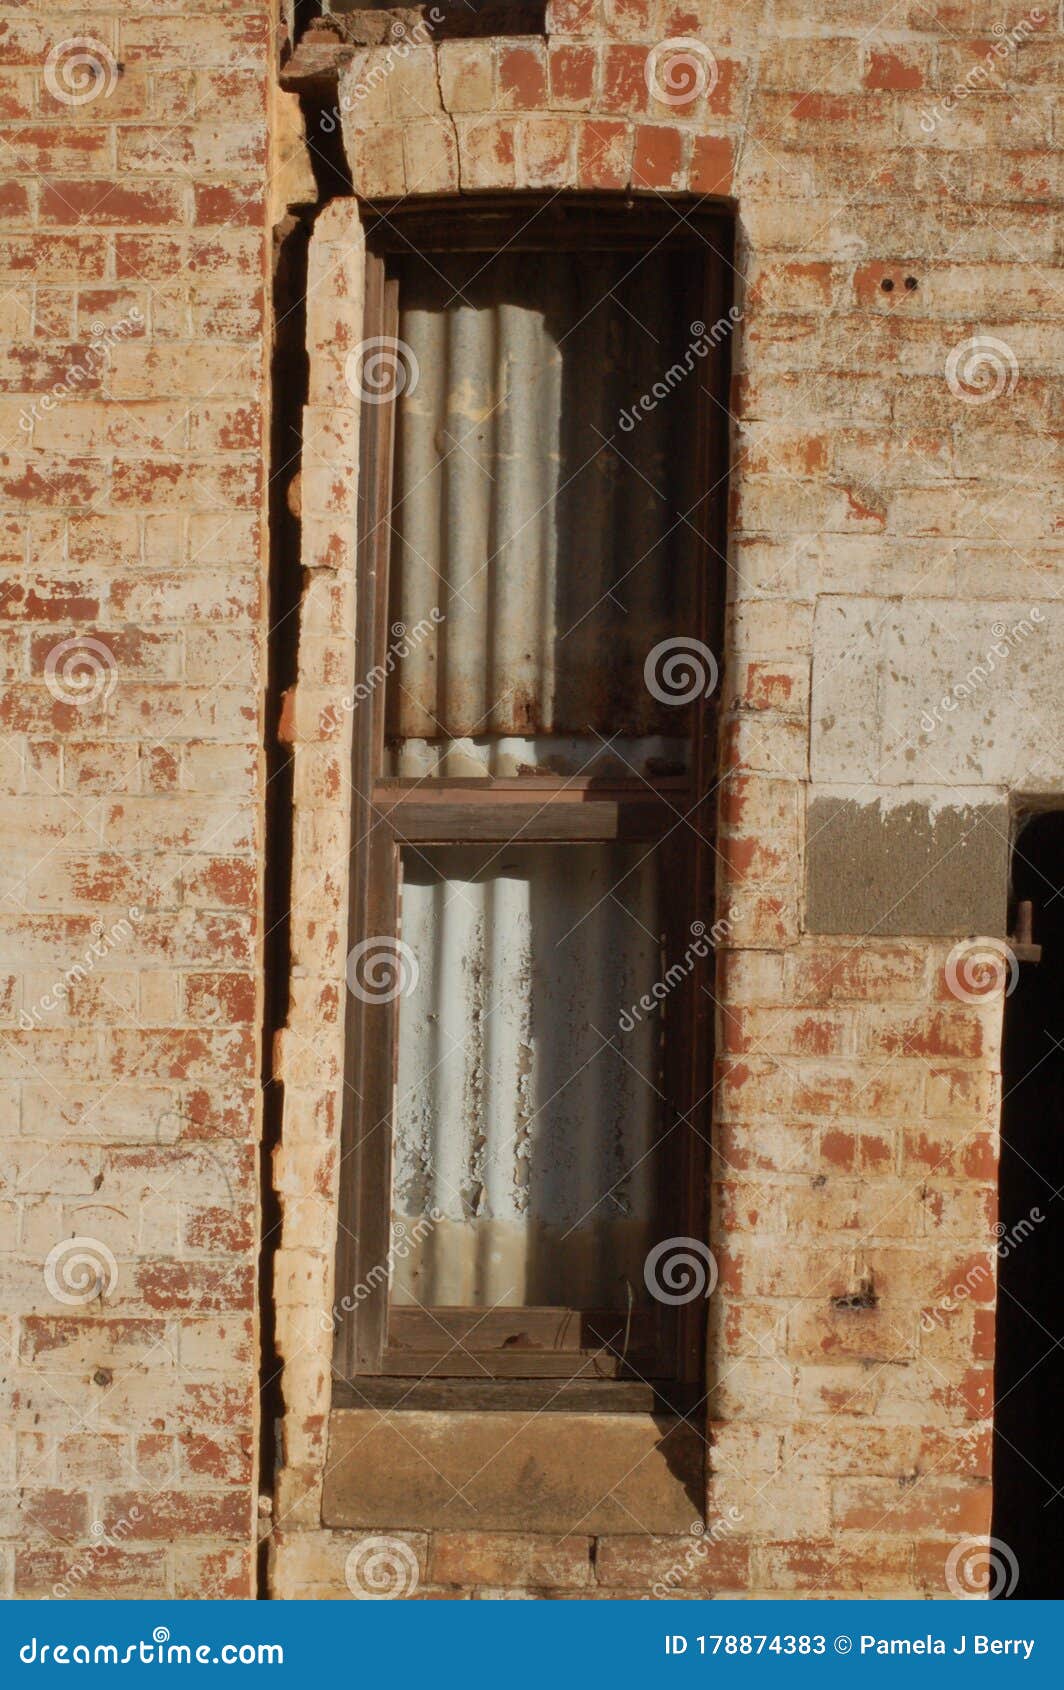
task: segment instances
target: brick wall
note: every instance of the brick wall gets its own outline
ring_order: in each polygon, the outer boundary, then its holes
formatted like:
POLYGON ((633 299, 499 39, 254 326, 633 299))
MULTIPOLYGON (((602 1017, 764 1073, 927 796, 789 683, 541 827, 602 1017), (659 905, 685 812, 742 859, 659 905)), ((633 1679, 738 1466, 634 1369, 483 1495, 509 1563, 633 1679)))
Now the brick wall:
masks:
MULTIPOLYGON (((308 544, 304 663, 289 713, 297 767, 297 998, 282 1045, 288 1110, 279 1174, 284 1203, 285 1462, 277 1495, 271 1581, 275 1593, 343 1597, 375 1553, 380 1576, 427 1595, 949 1594, 947 1561, 989 1531, 996 1143, 1002 993, 957 995, 954 944, 989 907, 1004 921, 1010 796, 1061 791, 1059 765, 1020 760, 1004 775, 945 740, 928 750, 915 726, 947 641, 961 647, 951 619, 966 596, 988 629, 1019 594, 1053 608, 1051 514, 1025 515, 1048 475, 1047 380, 1060 299, 1047 226, 1060 186, 1048 92, 1059 70, 1056 18, 971 2, 880 11, 858 3, 672 6, 653 0, 555 0, 547 38, 348 49, 339 90, 354 190, 369 197, 529 187, 693 191, 734 200, 738 234, 732 497, 719 892, 744 910, 721 961, 713 1229, 721 1283, 709 1306, 707 1529, 664 1534, 538 1531, 534 1506, 522 1533, 407 1528, 398 1500, 392 1530, 323 1531, 322 1481, 328 1465, 333 1244, 346 883, 342 861, 348 724, 324 708, 351 683, 352 549, 327 500, 351 501, 357 419, 341 375, 344 354, 360 337, 361 236, 356 205, 337 201, 318 226, 313 263, 329 290, 310 302, 313 424, 331 420, 308 544), (813 807, 842 799, 892 840, 890 817, 905 802, 903 835, 928 840, 927 862, 848 862, 849 835, 813 807), (674 104, 648 94, 647 55, 673 37, 695 37, 714 57, 700 97, 674 104), (1021 368, 989 405, 950 375, 950 354, 981 334, 1005 345, 1021 368), (834 932, 830 913, 811 923, 805 875, 856 883, 867 918, 834 932), (885 702, 898 678, 911 684, 913 768, 887 768, 885 702), (916 608, 907 651, 883 657, 879 636, 901 594, 916 608), (865 628, 832 634, 835 599, 861 606, 865 628), (928 1319, 972 1269, 981 1291, 928 1319), (972 868, 962 848, 978 827, 995 842, 972 868), (1002 55, 1002 30, 1030 20, 1002 55), (964 82, 985 61, 992 80, 964 82)), ((1015 693, 982 734, 1014 743, 1023 703, 1015 693)), ((1052 693, 1048 640, 1031 663, 1052 693)), ((602 1491, 617 1484, 604 1435, 602 1491)))
POLYGON ((76 8, 45 3, 1 7, 0 526, 3 541, 2 646, 3 934, 0 1323, 2 1350, 0 1589, 9 1596, 250 1594, 257 1383, 255 1295, 262 852, 262 731, 267 300, 267 99, 272 77, 271 7, 263 0, 164 0, 147 8, 95 0, 76 8))
MULTIPOLYGON (((392 1554, 426 1593, 469 1594, 827 1593, 944 1594, 947 1555, 988 1528, 993 1296, 966 1298, 941 1321, 921 1318, 992 1253, 1001 994, 968 1004, 946 982, 955 926, 811 931, 805 871, 845 858, 847 838, 813 806, 839 800, 886 817, 903 796, 933 842, 943 814, 1005 831, 1014 794, 1059 795, 1061 706, 1043 636, 992 723, 993 743, 1021 749, 1000 768, 950 729, 893 757, 972 616, 989 630, 1018 597, 1056 614, 1049 385, 1061 297, 1051 226, 1061 187, 1051 104, 1061 61, 1054 9, 1002 55, 1003 32, 1037 14, 988 0, 872 6, 866 1, 554 0, 548 41, 452 42, 395 60, 360 94, 386 49, 351 56, 340 93, 352 180, 362 194, 571 186, 730 195, 738 209, 738 303, 720 892, 746 911, 722 963, 713 1237, 721 1283, 709 1306, 706 1533, 504 1533, 388 1530, 392 1554), (649 98, 647 54, 676 37, 696 37, 713 55, 712 89, 680 105, 649 98), (980 335, 1007 347, 1002 393, 978 404, 947 376, 951 354, 980 335), (902 598, 913 617, 888 648, 877 643, 902 598), (837 600, 863 620, 836 652, 837 600), (1032 710, 1043 726, 1040 756, 1022 738, 1032 710)), ((103 3, 0 9, 5 163, 1 371, 4 694, 3 1255, 1 1259, 3 1588, 9 1595, 248 1593, 258 1392, 254 1268, 262 922, 267 244, 273 57, 267 5, 161 4, 143 16, 103 3), (91 36, 97 87, 61 49, 91 36)), ((323 711, 351 686, 356 415, 342 363, 360 336, 361 250, 357 205, 341 198, 316 216, 308 283, 309 407, 303 421, 301 671, 284 719, 295 757, 291 1006, 278 1048, 286 1115, 273 1170, 284 1222, 274 1278, 284 1409, 269 1588, 275 1594, 348 1596, 347 1560, 363 1536, 321 1526, 328 1433, 347 879, 346 716, 323 711)))

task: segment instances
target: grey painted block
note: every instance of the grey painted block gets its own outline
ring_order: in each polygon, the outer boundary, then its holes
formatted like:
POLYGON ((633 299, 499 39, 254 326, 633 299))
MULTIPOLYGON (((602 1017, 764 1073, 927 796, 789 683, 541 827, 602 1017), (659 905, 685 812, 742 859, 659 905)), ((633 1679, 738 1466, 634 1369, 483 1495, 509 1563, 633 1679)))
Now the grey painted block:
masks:
POLYGON ((893 936, 1006 935, 1011 816, 1004 801, 944 806, 924 793, 909 802, 884 804, 882 798, 858 789, 853 795, 830 793, 810 797, 806 870, 806 930, 812 933, 893 936))

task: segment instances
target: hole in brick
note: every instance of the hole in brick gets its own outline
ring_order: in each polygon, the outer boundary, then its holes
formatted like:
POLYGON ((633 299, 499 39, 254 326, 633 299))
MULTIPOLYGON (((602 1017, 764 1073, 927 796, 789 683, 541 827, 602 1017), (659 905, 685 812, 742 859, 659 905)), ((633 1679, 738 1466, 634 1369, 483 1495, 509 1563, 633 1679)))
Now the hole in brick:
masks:
POLYGON ((834 1297, 830 1300, 835 1310, 841 1312, 857 1312, 874 1309, 878 1306, 878 1298, 871 1278, 862 1281, 858 1289, 846 1294, 834 1297))
POLYGON ((918 285, 918 281, 916 277, 912 276, 905 277, 904 285, 907 290, 911 291, 916 289, 918 285))
POLYGON ((881 289, 886 293, 892 292, 894 287, 894 283, 892 279, 888 277, 884 277, 881 281, 881 289))

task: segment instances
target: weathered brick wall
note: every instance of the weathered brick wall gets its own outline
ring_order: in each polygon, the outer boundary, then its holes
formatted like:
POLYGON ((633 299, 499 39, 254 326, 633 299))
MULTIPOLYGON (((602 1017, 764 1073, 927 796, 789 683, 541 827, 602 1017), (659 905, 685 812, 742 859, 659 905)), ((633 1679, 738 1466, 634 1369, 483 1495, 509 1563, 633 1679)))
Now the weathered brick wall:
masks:
MULTIPOLYGON (((920 739, 920 712, 963 653, 954 613, 968 609, 991 641, 1004 608, 1055 601, 1048 380, 1062 305, 1049 225, 1061 188, 1050 101, 1061 70, 1057 13, 1002 9, 997 0, 877 7, 861 1, 667 4, 665 0, 554 0, 549 38, 358 51, 340 82, 344 132, 356 192, 368 195, 535 187, 684 191, 732 197, 738 216, 736 371, 719 891, 744 909, 722 961, 713 1230, 721 1283, 709 1306, 707 1534, 661 1537, 537 1532, 455 1530, 389 1531, 391 1565, 428 1595, 648 1595, 666 1578, 677 1593, 946 1594, 950 1551, 988 1532, 996 1150, 1002 992, 965 1001, 946 977, 954 940, 989 906, 1003 922, 1010 795, 1061 792, 1060 763, 979 758, 987 744, 1014 746, 1028 692, 974 721, 975 745, 920 739), (929 859, 853 866, 850 836, 812 807, 842 799, 893 842, 889 820, 899 799, 929 859), (674 37, 696 37, 715 58, 711 89, 675 105, 648 96, 647 54, 674 37), (845 883, 875 916, 835 932, 829 897, 813 931, 806 867, 845 883), (982 335, 998 343, 992 394, 957 376, 955 350, 982 335), (908 643, 881 653, 879 638, 902 594, 914 607, 908 643), (975 1265, 980 1291, 928 1319, 975 1265), (978 826, 995 844, 971 871, 962 846, 978 826), (911 683, 906 722, 883 716, 897 682, 911 683), (865 620, 835 633, 839 597, 865 620)), ((361 240, 356 207, 338 201, 319 225, 312 270, 330 285, 310 301, 313 424, 322 449, 307 537, 303 667, 289 713, 297 768, 296 995, 282 1051, 288 1109, 278 1175, 285 1206, 280 1343, 285 1359, 285 1462, 277 1495, 272 1581, 275 1593, 344 1597, 362 1534, 321 1529, 332 1342, 333 1260, 344 946, 347 720, 326 708, 352 682, 353 554, 350 539, 357 418, 341 366, 360 335, 361 240)), ((1032 663, 1050 736, 1061 730, 1047 634, 1032 663)))
MULTIPOLYGON (((783 0, 554 0, 549 42, 455 43, 389 63, 383 84, 357 93, 373 57, 350 64, 344 125, 356 189, 364 194, 572 186, 731 195, 738 207, 736 381, 721 895, 746 911, 723 962, 713 1239, 722 1279, 710 1306, 708 1521, 730 1523, 718 1538, 567 1535, 389 1532, 414 1556, 424 1591, 646 1595, 676 1567, 686 1592, 943 1592, 947 1553, 987 1527, 993 1305, 985 1290, 929 1323, 920 1317, 992 1252, 1001 997, 965 1004, 945 984, 951 927, 811 932, 805 876, 835 836, 813 807, 842 797, 860 809, 908 796, 933 842, 941 811, 1007 830, 1010 793, 1061 793, 1052 630, 1029 643, 1003 713, 976 719, 974 746, 949 723, 926 744, 913 726, 958 653, 1023 605, 1055 606, 1049 379, 1061 299, 1051 228, 1061 191, 1051 103, 1061 72, 1056 10, 1001 54, 1005 32, 1036 13, 986 0, 902 4, 783 0), (697 37, 715 56, 713 91, 675 106, 648 98, 647 53, 675 37, 697 37), (978 335, 1007 347, 1001 394, 978 404, 946 376, 951 354, 978 335), (1041 762, 1023 737, 1032 716, 1043 724, 1041 762), (914 682, 898 722, 897 677, 914 682)), ((2 1268, 3 1590, 20 1594, 244 1594, 250 1590, 257 1395, 255 1288, 263 827, 264 470, 271 11, 266 3, 161 3, 142 15, 106 1, 3 8, 2 388, 4 904, 2 1268), (98 87, 60 49, 91 37, 98 87)), ((292 1003, 279 1053, 285 1086, 284 1141, 273 1163, 285 1224, 275 1283, 284 1383, 283 1461, 274 1500, 273 1593, 347 1596, 346 1562, 360 1535, 322 1530, 320 1494, 327 1457, 347 881, 346 714, 322 714, 351 688, 356 412, 342 365, 360 333, 361 258, 356 207, 341 200, 318 214, 307 290, 311 377, 303 462, 301 671, 286 717, 296 752, 292 1003)))
POLYGON ((18 1595, 247 1595, 252 1591, 253 1471, 257 1392, 255 1294, 262 855, 262 725, 267 384, 267 104, 274 54, 269 0, 162 0, 148 7, 96 0, 74 7, 33 1, 1 8, 0 521, 3 542, 2 643, 3 936, 0 1323, 3 1364, 0 1418, 0 1591, 18 1595))

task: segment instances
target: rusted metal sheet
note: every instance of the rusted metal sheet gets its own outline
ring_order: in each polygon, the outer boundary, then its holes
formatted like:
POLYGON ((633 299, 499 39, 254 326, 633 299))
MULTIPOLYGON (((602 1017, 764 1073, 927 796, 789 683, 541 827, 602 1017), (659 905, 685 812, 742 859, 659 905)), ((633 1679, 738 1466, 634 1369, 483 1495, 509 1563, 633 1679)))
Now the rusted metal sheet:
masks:
POLYGON ((405 850, 400 932, 417 965, 416 986, 400 1005, 393 1212, 407 1242, 394 1265, 392 1298, 432 1306, 485 1306, 527 1303, 622 1308, 643 1296, 642 1268, 654 1206, 652 1146, 658 1122, 660 1020, 652 1013, 620 1019, 661 977, 657 857, 641 844, 570 847, 488 845, 405 850))
POLYGON ((463 756, 493 740, 528 741, 498 754, 535 764, 545 753, 537 738, 577 738, 594 748, 596 733, 636 741, 636 757, 673 754, 638 742, 683 738, 683 712, 655 697, 643 680, 646 656, 662 639, 694 630, 694 558, 705 490, 695 487, 691 446, 702 363, 689 349, 697 328, 702 269, 685 253, 453 254, 403 260, 399 330, 409 379, 398 405, 390 620, 405 631, 389 694, 389 736, 394 740, 463 740, 463 756))

